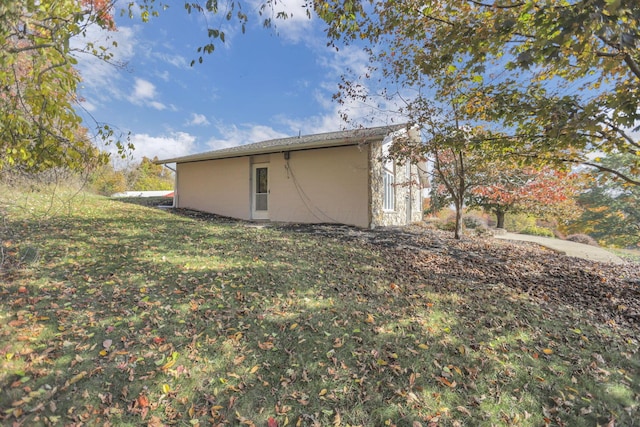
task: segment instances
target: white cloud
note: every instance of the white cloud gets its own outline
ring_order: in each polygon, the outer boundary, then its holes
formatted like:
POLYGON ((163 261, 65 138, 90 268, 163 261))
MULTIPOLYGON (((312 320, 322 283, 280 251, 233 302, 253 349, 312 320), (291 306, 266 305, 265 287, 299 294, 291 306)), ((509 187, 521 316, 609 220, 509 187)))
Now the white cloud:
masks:
POLYGON ((155 86, 150 82, 140 78, 136 78, 135 81, 134 93, 133 96, 137 98, 146 99, 153 99, 156 95, 155 86))
POLYGON ((167 107, 165 105, 157 101, 152 101, 148 102, 148 105, 157 110, 163 110, 167 107))
POLYGON ((292 118, 284 116, 280 116, 276 117, 276 121, 292 131, 290 136, 294 136, 300 134, 305 135, 312 134, 316 134, 341 130, 345 127, 345 123, 340 117, 336 110, 332 109, 325 114, 317 115, 300 119, 292 118))
POLYGON ((147 105, 158 110, 162 110, 166 109, 166 105, 163 104, 155 99, 157 95, 155 85, 149 81, 139 78, 135 78, 133 92, 128 98, 130 102, 136 105, 147 105))
POLYGON ((276 25, 276 29, 280 35, 290 42, 297 43, 304 39, 309 35, 313 22, 311 18, 306 13, 305 4, 309 2, 303 0, 285 0, 278 2, 275 6, 275 16, 279 12, 283 12, 287 13, 291 16, 285 20, 277 20, 276 25))
POLYGON ((97 108, 94 104, 89 101, 85 100, 83 100, 80 102, 80 106, 85 110, 91 113, 97 110, 97 108))
MULTIPOLYGON (((354 46, 348 46, 338 51, 331 50, 327 51, 324 46, 317 45, 311 48, 317 53, 318 65, 328 71, 324 80, 316 83, 313 100, 321 108, 321 112, 313 116, 300 118, 280 115, 275 117, 277 123, 291 130, 291 135, 323 133, 352 128, 359 125, 368 126, 387 125, 393 123, 400 123, 406 120, 397 113, 400 104, 394 100, 388 100, 381 96, 375 97, 368 103, 346 97, 341 104, 334 101, 333 96, 338 90, 342 75, 347 74, 351 76, 362 76, 367 74, 368 56, 362 49, 354 46), (345 122, 343 118, 346 113, 350 122, 345 122)), ((367 93, 375 93, 371 80, 362 80, 363 88, 367 93)))
POLYGON ((167 70, 160 72, 161 71, 156 71, 155 75, 161 79, 166 82, 169 82, 170 78, 170 74, 167 70))
POLYGON ((108 100, 125 98, 126 94, 121 91, 122 74, 119 72, 135 54, 134 48, 137 44, 135 28, 119 26, 118 31, 112 32, 103 30, 94 25, 87 27, 86 36, 77 36, 71 39, 71 46, 74 50, 78 63, 76 67, 79 71, 83 81, 82 86, 84 94, 92 104, 99 104, 108 100), (106 47, 113 57, 107 62, 89 53, 83 53, 88 43, 92 43, 97 47, 106 47))
MULTIPOLYGON (((339 51, 331 50, 329 52, 330 54, 321 55, 318 60, 320 65, 332 71, 336 77, 341 75, 348 70, 356 75, 363 76, 367 74, 369 70, 368 69, 369 58, 367 52, 362 48, 355 45, 342 46, 339 51)), ((326 47, 323 52, 327 53, 326 47)))
POLYGON ((339 51, 328 51, 318 47, 314 48, 318 53, 318 64, 329 71, 324 81, 320 82, 314 94, 315 101, 327 112, 323 115, 312 118, 311 123, 315 128, 323 131, 329 126, 352 127, 356 125, 371 126, 387 125, 393 123, 402 123, 408 119, 398 113, 404 104, 403 99, 410 99, 414 96, 406 90, 399 88, 400 92, 389 99, 388 95, 393 94, 393 87, 387 82, 381 81, 375 78, 368 79, 364 77, 370 74, 369 63, 369 57, 365 50, 355 45, 341 47, 339 51), (370 95, 366 102, 346 96, 341 99, 341 103, 337 103, 333 98, 334 94, 338 92, 341 79, 343 75, 361 85, 362 94, 370 95), (349 121, 348 125, 341 117, 346 115, 349 121))
POLYGON ((164 159, 178 157, 193 154, 196 149, 196 137, 188 133, 182 132, 172 132, 165 135, 154 136, 147 134, 134 134, 130 136, 130 141, 133 145, 134 149, 125 160, 119 160, 116 148, 111 146, 105 148, 111 153, 117 167, 122 167, 128 164, 135 164, 140 162, 143 157, 164 159))
MULTIPOLYGON (((103 103, 126 99, 136 105, 145 105, 158 110, 163 110, 168 107, 156 99, 157 94, 155 85, 147 80, 135 78, 132 92, 124 89, 127 85, 126 81, 130 75, 120 72, 127 69, 128 62, 136 55, 141 43, 137 36, 139 26, 128 27, 119 25, 117 31, 106 31, 94 25, 87 28, 86 36, 77 36, 72 39, 72 46, 76 51, 78 62, 77 67, 83 80, 82 84, 83 96, 87 99, 83 102, 97 109, 103 103), (88 43, 92 43, 97 47, 106 47, 113 56, 108 62, 82 51, 88 43)), ((160 60, 180 68, 188 68, 185 59, 178 55, 158 54, 160 60)), ((159 72, 155 74, 164 81, 168 81, 170 76, 167 71, 159 72)))
POLYGON ((205 144, 212 150, 225 148, 263 141, 291 136, 278 131, 269 126, 252 124, 243 124, 239 126, 233 125, 224 125, 219 123, 215 126, 222 137, 212 138, 205 144))
POLYGON ((180 69, 186 70, 190 69, 189 62, 186 58, 182 56, 177 54, 159 53, 154 53, 153 56, 164 62, 173 66, 180 69))
POLYGON ((195 126, 208 126, 210 123, 206 116, 202 114, 193 113, 191 114, 191 118, 186 124, 186 125, 195 126))
MULTIPOLYGON (((292 43, 298 43, 302 41, 308 41, 314 21, 312 13, 310 18, 307 14, 307 8, 304 6, 309 2, 305 0, 279 0, 272 3, 265 8, 261 17, 256 13, 255 21, 262 23, 265 18, 270 17, 278 35, 292 43), (285 19, 277 18, 278 13, 286 13, 288 17, 285 19)), ((264 3, 258 0, 254 0, 250 2, 254 7, 257 12, 264 3)))

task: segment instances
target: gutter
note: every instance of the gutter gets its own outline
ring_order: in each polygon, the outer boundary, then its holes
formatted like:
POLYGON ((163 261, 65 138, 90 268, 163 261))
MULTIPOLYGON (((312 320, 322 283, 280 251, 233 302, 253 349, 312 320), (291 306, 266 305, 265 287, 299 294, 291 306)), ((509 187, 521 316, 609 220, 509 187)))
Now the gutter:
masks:
POLYGON ((263 148, 257 148, 244 151, 232 152, 227 152, 214 155, 208 155, 204 154, 161 160, 154 162, 156 164, 179 163, 189 163, 213 160, 225 159, 251 156, 256 155, 279 153, 329 148, 367 144, 373 141, 384 139, 378 136, 373 137, 365 137, 356 141, 350 140, 345 140, 328 144, 325 142, 312 143, 301 146, 296 146, 295 144, 278 146, 263 148))

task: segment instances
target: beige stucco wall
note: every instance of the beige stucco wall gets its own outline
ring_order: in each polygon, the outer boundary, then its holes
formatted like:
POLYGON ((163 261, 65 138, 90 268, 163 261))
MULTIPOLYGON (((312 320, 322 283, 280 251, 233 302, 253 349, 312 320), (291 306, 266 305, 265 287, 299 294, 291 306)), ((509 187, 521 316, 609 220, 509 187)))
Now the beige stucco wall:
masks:
POLYGON ((368 190, 369 186, 368 165, 368 146, 348 146, 289 152, 289 160, 285 159, 284 153, 177 164, 177 207, 193 209, 243 219, 251 219, 251 165, 258 163, 269 167, 269 220, 279 222, 310 223, 339 223, 365 227, 369 226, 368 190))
POLYGON ((271 154, 269 175, 270 183, 269 215, 272 221, 308 223, 339 223, 365 227, 369 227, 368 188, 368 146, 348 146, 302 151, 291 151, 289 160, 285 159, 283 153, 271 154))
POLYGON ((250 219, 250 159, 246 157, 177 164, 177 208, 187 208, 242 219, 250 219))
POLYGON ((384 211, 383 206, 383 142, 374 142, 369 145, 335 147, 289 152, 289 159, 282 153, 177 164, 177 207, 193 209, 248 220, 252 219, 252 165, 258 163, 269 167, 269 182, 268 217, 271 221, 302 223, 338 223, 366 227, 403 225, 422 220, 422 189, 416 165, 395 164, 395 205, 393 211, 384 211))

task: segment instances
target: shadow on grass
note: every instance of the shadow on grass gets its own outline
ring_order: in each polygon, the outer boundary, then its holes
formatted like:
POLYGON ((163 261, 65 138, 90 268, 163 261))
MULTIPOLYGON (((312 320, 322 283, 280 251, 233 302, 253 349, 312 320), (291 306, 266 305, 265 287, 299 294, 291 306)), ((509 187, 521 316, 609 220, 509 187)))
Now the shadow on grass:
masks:
POLYGON ((604 328, 584 322, 577 313, 555 311, 506 286, 475 284, 445 276, 389 269, 388 257, 394 255, 367 245, 344 244, 333 239, 278 229, 256 229, 229 222, 208 223, 126 203, 92 201, 76 214, 39 223, 15 219, 9 223, 15 239, 40 251, 39 263, 7 276, 0 295, 0 355, 2 363, 0 409, 3 422, 58 424, 100 424, 181 423, 265 425, 271 416, 281 425, 417 425, 596 425, 614 420, 630 426, 637 419, 639 398, 637 348, 604 328))

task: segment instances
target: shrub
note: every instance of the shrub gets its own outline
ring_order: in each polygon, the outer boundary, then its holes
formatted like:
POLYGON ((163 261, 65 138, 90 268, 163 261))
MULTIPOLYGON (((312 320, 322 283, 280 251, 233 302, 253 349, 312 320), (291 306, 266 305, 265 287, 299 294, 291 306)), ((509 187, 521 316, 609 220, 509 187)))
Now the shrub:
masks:
POLYGON ((464 215, 462 219, 463 223, 466 228, 472 229, 483 228, 487 228, 487 224, 485 220, 482 218, 478 216, 474 215, 464 215))
POLYGON ((553 231, 546 228, 541 227, 533 225, 524 228, 520 230, 520 234, 524 234, 537 236, 548 237, 554 238, 554 234, 553 231))
POLYGON ((533 216, 522 213, 515 214, 513 213, 507 213, 504 218, 504 228, 510 231, 516 232, 519 230, 536 225, 536 220, 533 216))
POLYGON ((462 223, 464 228, 471 230, 478 236, 490 236, 494 234, 493 231, 489 227, 486 220, 482 217, 478 215, 472 214, 468 214, 462 217, 462 223))
POLYGON ((536 227, 536 218, 530 215, 523 213, 514 214, 512 213, 507 213, 505 217, 505 229, 509 231, 516 231, 524 229, 530 227, 536 227))
POLYGON ((455 231, 455 221, 438 221, 440 222, 435 222, 435 225, 437 229, 445 231, 451 231, 451 232, 455 231))
POLYGON ((88 180, 90 188, 98 194, 102 195, 109 196, 115 193, 122 192, 127 189, 127 184, 125 175, 120 171, 116 171, 109 165, 101 168, 91 173, 88 180))
POLYGON ((589 245, 594 246, 599 246, 598 242, 593 238, 590 236, 586 234, 573 234, 566 237, 566 240, 570 241, 589 245))

